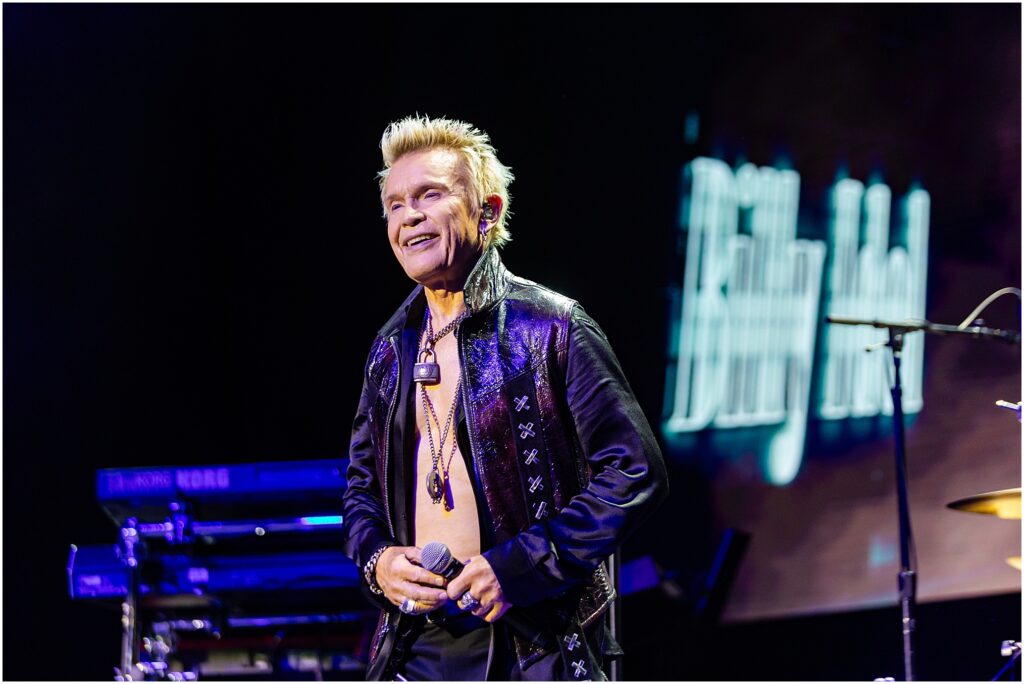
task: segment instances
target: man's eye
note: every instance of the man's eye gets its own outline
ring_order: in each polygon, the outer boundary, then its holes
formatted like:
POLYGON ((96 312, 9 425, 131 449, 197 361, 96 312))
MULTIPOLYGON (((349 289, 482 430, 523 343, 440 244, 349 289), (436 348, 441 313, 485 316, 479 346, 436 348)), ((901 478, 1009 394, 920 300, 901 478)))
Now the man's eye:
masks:
POLYGON ((440 197, 440 192, 435 190, 431 190, 424 194, 424 198, 428 199, 432 199, 440 197))
POLYGON ((391 205, 390 210, 392 212, 394 212, 401 208, 402 204, 395 204, 391 205))

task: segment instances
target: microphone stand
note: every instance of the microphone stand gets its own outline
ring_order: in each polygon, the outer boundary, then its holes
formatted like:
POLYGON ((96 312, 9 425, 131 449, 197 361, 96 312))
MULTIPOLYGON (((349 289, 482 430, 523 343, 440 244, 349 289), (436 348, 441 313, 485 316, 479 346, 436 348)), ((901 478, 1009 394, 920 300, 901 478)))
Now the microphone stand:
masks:
POLYGON ((904 332, 897 328, 889 328, 889 346, 892 351, 894 375, 891 391, 893 407, 893 423, 895 446, 901 566, 898 581, 902 620, 903 654, 905 681, 914 681, 914 648, 913 639, 916 626, 916 574, 911 562, 911 549, 913 541, 910 519, 905 446, 905 426, 902 405, 902 392, 900 372, 904 332))
POLYGON ((976 338, 995 339, 1013 344, 1019 342, 1019 333, 976 326, 961 328, 956 326, 933 324, 924 320, 890 321, 869 320, 830 315, 825 318, 829 323, 847 325, 865 325, 888 330, 889 339, 885 346, 891 348, 894 372, 891 392, 893 407, 893 422, 896 468, 900 547, 900 570, 898 574, 898 582, 901 611, 904 675, 907 682, 915 680, 914 645, 917 579, 911 554, 913 539, 909 510, 905 440, 905 429, 900 372, 904 335, 910 332, 923 331, 935 334, 965 334, 976 338))

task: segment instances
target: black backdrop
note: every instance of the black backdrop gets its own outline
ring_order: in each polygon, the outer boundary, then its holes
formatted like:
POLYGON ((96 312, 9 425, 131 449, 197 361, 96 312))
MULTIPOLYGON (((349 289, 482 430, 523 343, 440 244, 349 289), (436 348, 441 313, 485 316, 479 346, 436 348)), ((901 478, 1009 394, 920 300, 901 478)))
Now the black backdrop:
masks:
MULTIPOLYGON (((106 678, 116 657, 118 627, 110 616, 67 601, 63 576, 68 544, 112 541, 113 528, 93 500, 93 473, 97 467, 343 457, 367 343, 410 288, 387 247, 376 191, 380 133, 388 121, 413 112, 461 117, 487 130, 514 173, 512 241, 504 255, 510 269, 579 299, 605 328, 649 417, 657 425, 662 409, 668 283, 674 252, 680 169, 697 152, 767 165, 784 155, 802 175, 804 193, 820 205, 839 165, 862 180, 879 171, 897 195, 918 180, 933 194, 932 251, 999 268, 1008 283, 1020 282, 1020 10, 1017 6, 339 5, 4 5, 4 640, 7 678, 106 678), (700 115, 701 133, 691 145, 684 141, 684 118, 691 111, 700 115)), ((659 524, 631 541, 626 556, 650 553, 669 566, 701 568, 711 542, 704 485, 685 462, 672 462, 673 495, 659 524), (678 531, 671 544, 658 543, 666 524, 678 531)))

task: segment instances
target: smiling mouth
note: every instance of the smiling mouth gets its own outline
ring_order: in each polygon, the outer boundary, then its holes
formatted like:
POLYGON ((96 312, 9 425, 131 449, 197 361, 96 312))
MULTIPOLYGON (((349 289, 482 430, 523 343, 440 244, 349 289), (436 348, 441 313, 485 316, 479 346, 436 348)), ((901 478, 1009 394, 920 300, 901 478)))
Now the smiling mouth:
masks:
POLYGON ((425 234, 416 236, 406 242, 405 245, 407 247, 413 247, 424 243, 434 239, 439 236, 435 234, 425 234))

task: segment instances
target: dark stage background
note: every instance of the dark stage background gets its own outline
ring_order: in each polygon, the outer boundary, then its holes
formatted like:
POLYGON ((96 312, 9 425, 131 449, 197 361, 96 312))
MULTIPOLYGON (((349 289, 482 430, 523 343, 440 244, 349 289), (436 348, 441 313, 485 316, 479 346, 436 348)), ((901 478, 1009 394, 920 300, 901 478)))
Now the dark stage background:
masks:
MULTIPOLYGON (((413 112, 464 118, 490 133, 502 160, 514 169, 512 242, 503 253, 509 269, 578 299, 604 327, 653 426, 662 421, 671 292, 677 285, 681 170, 697 155, 795 168, 801 175, 801 213, 827 217, 827 193, 840 168, 859 180, 882 178, 898 197, 918 182, 932 195, 928 318, 954 324, 993 289, 1020 284, 1020 7, 1011 5, 814 6, 418 5, 4 5, 4 678, 106 679, 117 659, 119 627, 111 614, 67 600, 64 568, 69 544, 113 542, 115 530, 94 500, 94 472, 100 467, 208 464, 343 457, 368 344, 410 287, 387 246, 376 188, 380 135, 387 122, 413 112)), ((861 471, 889 472, 889 442, 878 436, 846 461, 815 453, 791 490, 758 487, 694 453, 667 449, 673 494, 654 522, 625 546, 626 560, 650 555, 686 593, 700 582, 724 527, 758 527, 731 608, 739 623, 697 628, 685 617, 687 595, 667 620, 660 588, 624 599, 625 673, 629 679, 849 679, 900 674, 894 568, 888 597, 874 585, 854 588, 848 600, 793 597, 764 567, 807 555, 811 573, 843 564, 846 540, 824 524, 803 548, 794 543, 784 510, 802 521, 872 509, 869 526, 896 525, 888 475, 869 490, 842 488, 861 471), (813 551, 834 537, 836 557, 813 551)), ((925 468, 914 510, 925 577, 950 579, 930 587, 922 617, 921 674, 927 678, 988 678, 999 668, 998 641, 1020 637, 1020 576, 1002 565, 1002 556, 1019 555, 1019 524, 979 519, 977 535, 942 504, 958 496, 1020 485, 1019 427, 989 407, 995 399, 1020 399, 1019 350, 928 340, 925 407, 910 434, 912 494, 916 454, 941 453, 942 469, 925 468), (1005 553, 985 560, 988 575, 941 576, 948 557, 977 555, 972 536, 1005 553), (955 517, 956 545, 929 555, 955 517)), ((1019 328, 1019 305, 1011 298, 996 303, 984 318, 998 327, 1019 328)))

